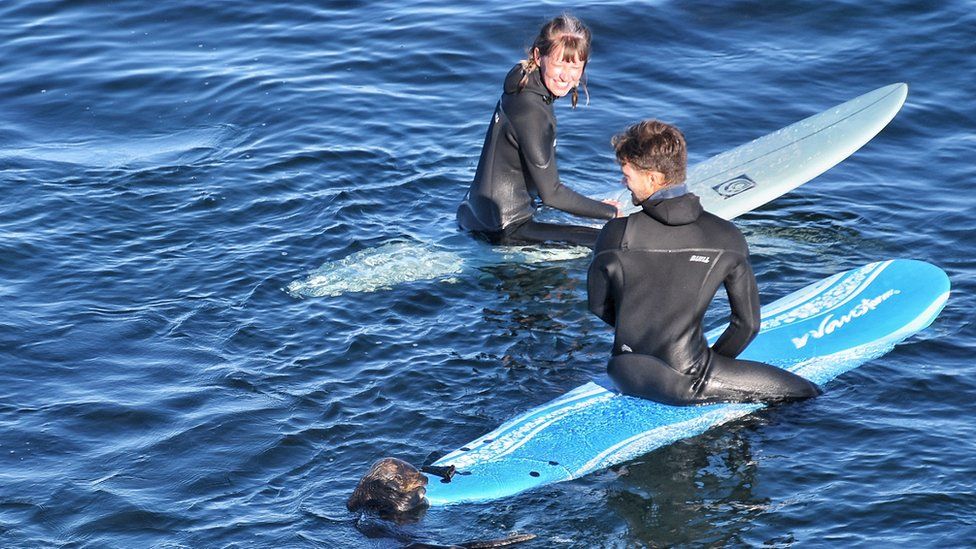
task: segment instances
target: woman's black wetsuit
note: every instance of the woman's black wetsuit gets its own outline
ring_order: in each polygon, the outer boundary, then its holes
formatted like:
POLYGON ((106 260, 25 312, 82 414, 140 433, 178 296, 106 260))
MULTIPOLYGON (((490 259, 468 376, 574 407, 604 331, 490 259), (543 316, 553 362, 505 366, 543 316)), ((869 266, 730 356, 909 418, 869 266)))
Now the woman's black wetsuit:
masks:
POLYGON ((760 322, 759 296, 744 237, 732 223, 704 211, 696 194, 684 193, 684 186, 662 190, 643 203, 641 211, 606 224, 599 237, 588 274, 589 309, 615 328, 615 341, 607 372, 622 392, 670 404, 682 405, 726 401, 778 401, 812 397, 820 393, 816 385, 797 375, 763 363, 734 359, 758 333, 760 322), (726 287, 731 311, 730 325, 710 349, 704 336, 701 321, 720 284, 726 287))
POLYGON ((516 65, 507 75, 502 96, 497 105, 488 128, 475 177, 457 212, 457 222, 461 229, 472 232, 496 244, 514 244, 555 241, 588 246, 592 248, 599 233, 599 228, 541 223, 531 219, 536 210, 535 196, 539 196, 545 205, 580 216, 598 219, 612 219, 616 214, 616 207, 584 196, 563 185, 559 179, 555 155, 556 135, 556 121, 552 105, 554 97, 545 87, 538 69, 530 73, 526 86, 520 93, 517 86, 524 74, 521 65, 516 65))

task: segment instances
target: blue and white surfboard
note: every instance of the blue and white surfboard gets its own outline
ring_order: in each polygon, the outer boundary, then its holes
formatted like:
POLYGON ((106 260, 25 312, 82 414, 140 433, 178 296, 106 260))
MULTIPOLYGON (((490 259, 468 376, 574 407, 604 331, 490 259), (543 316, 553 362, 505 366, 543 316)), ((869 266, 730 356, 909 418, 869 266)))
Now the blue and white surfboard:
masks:
MULTIPOLYGON (((550 402, 519 415, 493 431, 442 457, 434 466, 454 465, 458 472, 448 484, 431 478, 426 495, 432 506, 484 501, 507 497, 538 486, 569 480, 634 458, 678 440, 700 434, 711 427, 738 418, 762 407, 758 404, 723 404, 683 407, 670 406, 618 394, 606 379, 587 383, 550 402)), ((763 307, 761 332, 739 358, 765 362, 794 372, 820 385, 888 351, 897 343, 929 325, 944 307, 949 295, 949 277, 939 268, 921 261, 897 260, 874 263, 829 277, 763 307)), ((723 326, 706 334, 711 343, 722 333, 723 326)))

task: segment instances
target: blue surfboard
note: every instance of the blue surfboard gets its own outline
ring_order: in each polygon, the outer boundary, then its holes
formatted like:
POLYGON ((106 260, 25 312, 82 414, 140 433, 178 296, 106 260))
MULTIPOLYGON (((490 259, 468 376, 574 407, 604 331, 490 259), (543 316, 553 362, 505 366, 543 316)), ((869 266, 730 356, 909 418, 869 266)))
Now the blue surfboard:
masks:
MULTIPOLYGON (((616 393, 606 377, 586 384, 510 420, 493 431, 440 458, 434 466, 454 465, 458 472, 449 483, 431 479, 426 496, 432 506, 485 501, 511 496, 544 485, 569 480, 628 460, 762 408, 762 404, 722 404, 682 407, 670 406, 616 393)), ((761 332, 739 358, 765 362, 794 372, 822 386, 835 377, 889 351, 896 344, 929 325, 944 307, 949 295, 949 279, 942 269, 921 261, 893 260, 873 263, 826 278, 763 307, 761 332)), ((723 332, 724 326, 706 334, 711 343, 723 332)))

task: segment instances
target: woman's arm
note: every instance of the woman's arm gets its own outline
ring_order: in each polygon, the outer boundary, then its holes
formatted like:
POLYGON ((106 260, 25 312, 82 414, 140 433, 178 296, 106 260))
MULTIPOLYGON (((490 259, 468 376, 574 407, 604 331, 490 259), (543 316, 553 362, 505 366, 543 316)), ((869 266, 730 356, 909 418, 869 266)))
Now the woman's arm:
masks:
POLYGON ((543 112, 535 113, 527 112, 512 119, 512 124, 517 136, 526 174, 535 186, 543 203, 548 206, 579 216, 597 219, 613 219, 617 214, 617 208, 613 205, 589 198, 563 185, 559 178, 555 152, 556 129, 554 123, 543 112))

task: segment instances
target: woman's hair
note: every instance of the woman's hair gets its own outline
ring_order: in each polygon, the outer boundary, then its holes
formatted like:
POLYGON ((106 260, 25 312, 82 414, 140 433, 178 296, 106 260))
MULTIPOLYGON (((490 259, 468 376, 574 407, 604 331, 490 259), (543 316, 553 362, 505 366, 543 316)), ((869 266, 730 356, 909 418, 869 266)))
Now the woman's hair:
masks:
MULTIPOLYGON (((535 59, 534 51, 538 49, 540 57, 548 55, 560 47, 563 47, 563 61, 570 62, 578 60, 584 62, 584 76, 581 82, 588 102, 589 98, 585 80, 585 65, 588 61, 591 47, 591 31, 577 18, 567 13, 554 18, 545 24, 528 50, 528 58, 520 62, 525 73, 518 86, 519 93, 523 90, 528 81, 529 75, 538 68, 535 59)), ((571 91, 572 107, 576 107, 578 100, 578 90, 575 86, 571 91)))
POLYGON ((674 126, 657 120, 646 120, 632 125, 623 132, 613 137, 611 141, 619 164, 630 164, 641 170, 657 171, 663 173, 668 186, 680 184, 686 180, 687 151, 685 138, 680 130, 674 126))

